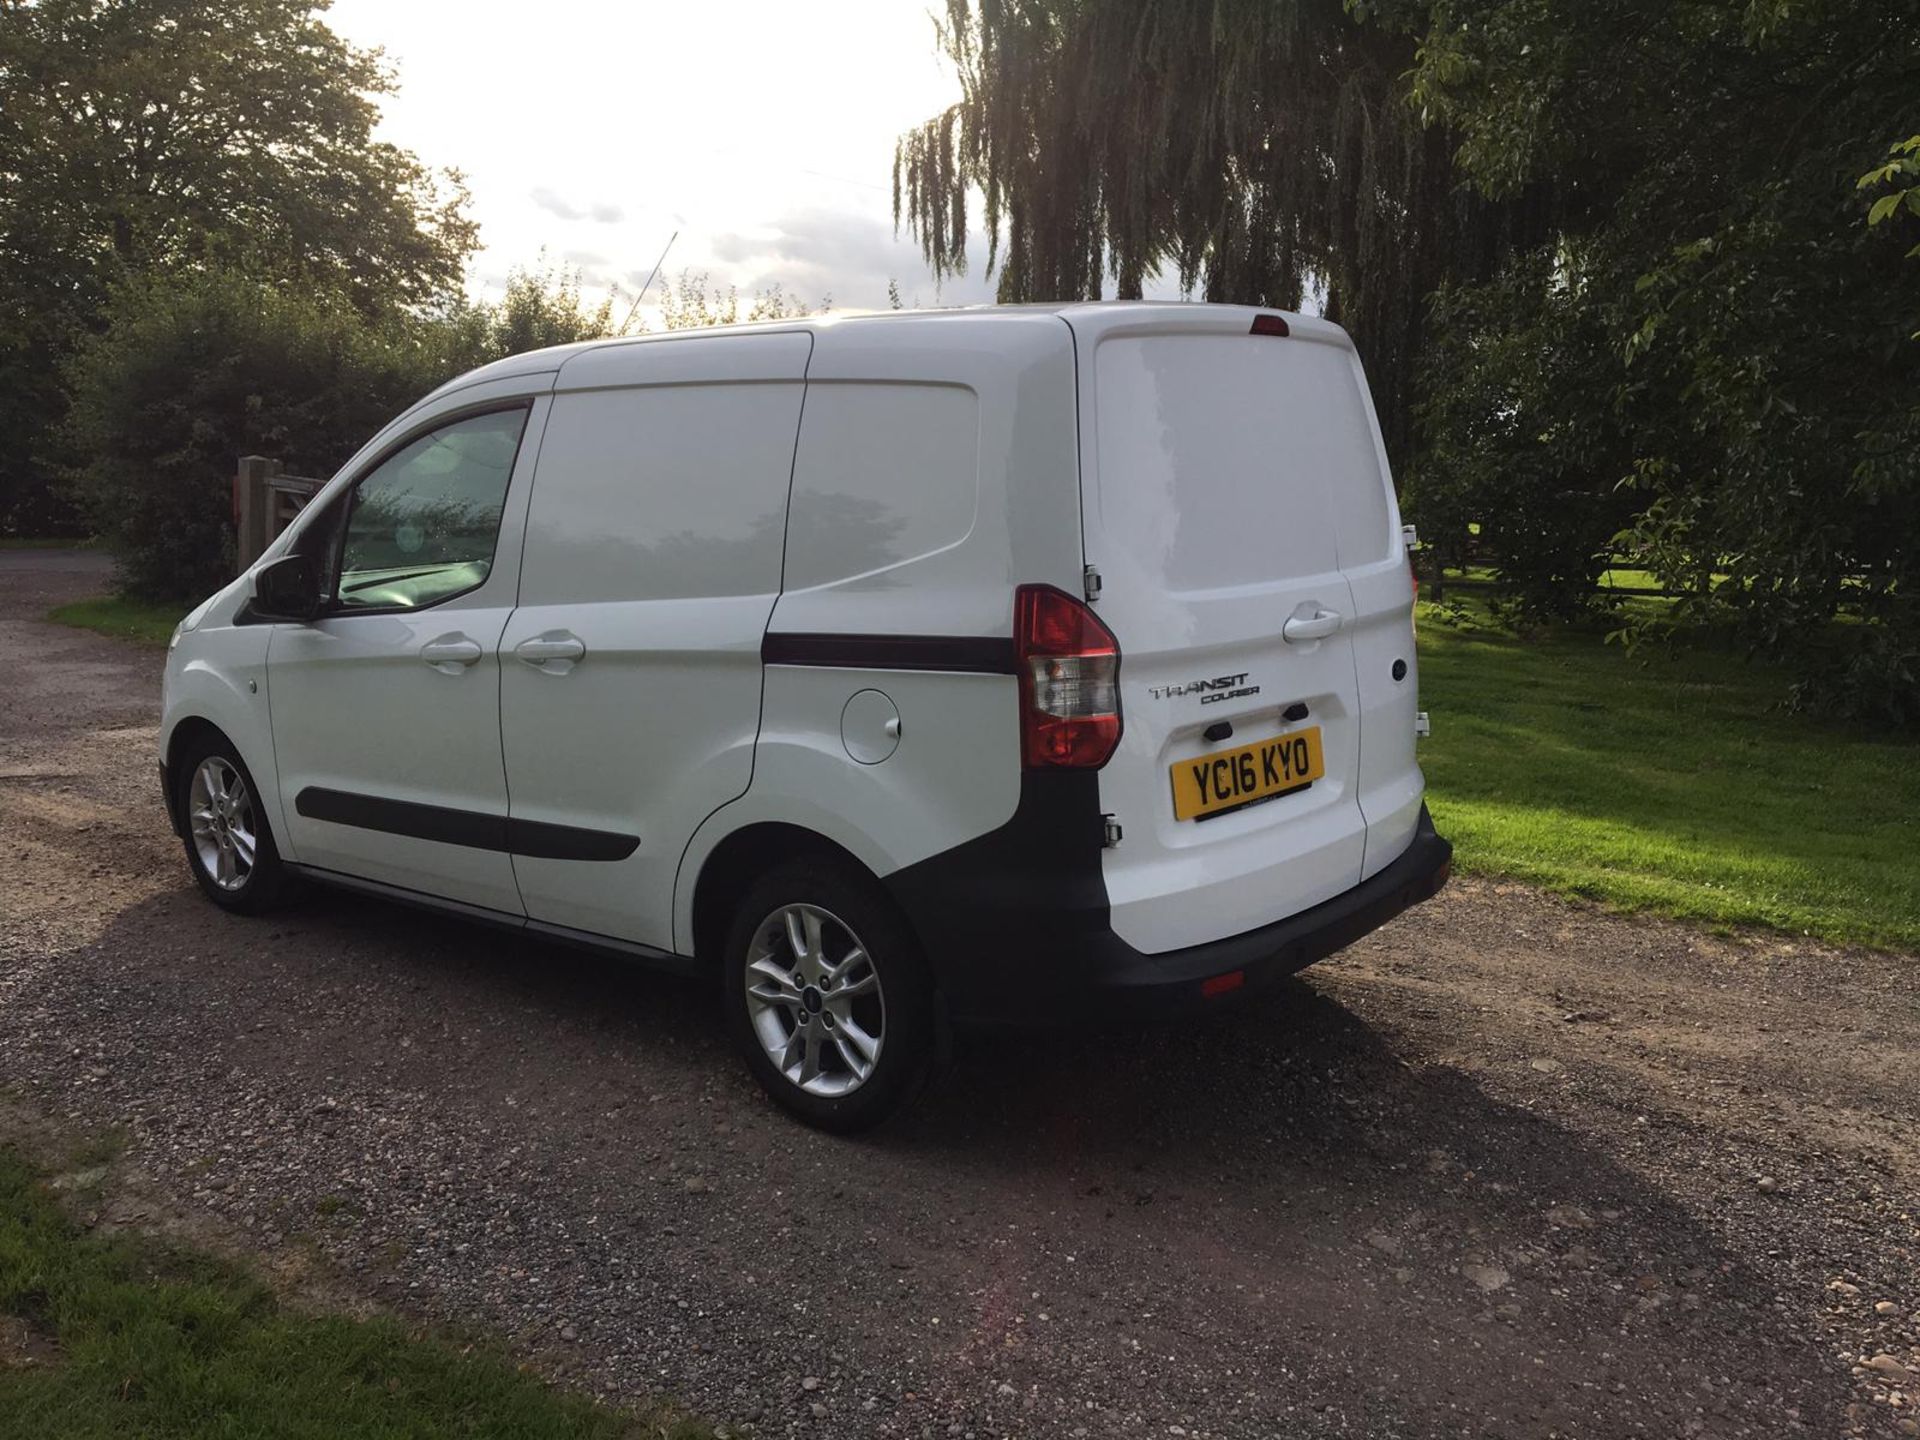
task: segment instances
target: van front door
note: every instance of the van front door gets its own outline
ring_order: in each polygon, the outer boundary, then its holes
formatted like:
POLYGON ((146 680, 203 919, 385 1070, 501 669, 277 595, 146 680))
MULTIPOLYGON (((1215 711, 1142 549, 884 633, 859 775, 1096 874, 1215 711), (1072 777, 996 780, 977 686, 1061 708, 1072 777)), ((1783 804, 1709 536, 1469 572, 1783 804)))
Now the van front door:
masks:
POLYGON ((508 810, 499 734, 499 638, 514 605, 520 524, 545 399, 521 400, 439 421, 405 439, 356 481, 334 534, 326 537, 329 600, 323 616, 307 625, 276 625, 268 655, 269 701, 290 856, 302 864, 513 915, 521 910, 506 841, 508 810))
POLYGON ((529 921, 666 951, 678 950, 671 926, 673 888, 681 856, 701 820, 748 788, 760 719, 761 643, 780 586, 787 503, 811 338, 802 332, 645 341, 584 352, 561 369, 532 493, 518 607, 501 640, 501 716, 518 883, 529 921))

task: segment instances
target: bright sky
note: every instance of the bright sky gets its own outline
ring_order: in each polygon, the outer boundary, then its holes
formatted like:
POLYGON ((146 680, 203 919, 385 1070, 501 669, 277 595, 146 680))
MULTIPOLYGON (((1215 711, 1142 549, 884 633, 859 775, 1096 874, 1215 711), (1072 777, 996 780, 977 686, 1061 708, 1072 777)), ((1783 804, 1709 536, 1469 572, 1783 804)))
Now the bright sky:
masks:
POLYGON ((700 0, 540 0, 508 6, 496 0, 335 0, 328 22, 357 45, 382 47, 399 74, 400 93, 385 100, 381 137, 467 174, 484 247, 473 270, 476 290, 497 294, 511 265, 533 263, 544 246, 551 259, 579 267, 590 284, 620 283, 632 296, 673 232, 680 232, 662 274, 701 269, 747 294, 772 281, 814 306, 830 295, 836 309, 882 307, 891 276, 909 304, 972 303, 993 298, 982 246, 970 246, 968 276, 937 287, 912 240, 893 233, 890 170, 895 136, 958 98, 957 80, 937 52, 927 0, 700 0))

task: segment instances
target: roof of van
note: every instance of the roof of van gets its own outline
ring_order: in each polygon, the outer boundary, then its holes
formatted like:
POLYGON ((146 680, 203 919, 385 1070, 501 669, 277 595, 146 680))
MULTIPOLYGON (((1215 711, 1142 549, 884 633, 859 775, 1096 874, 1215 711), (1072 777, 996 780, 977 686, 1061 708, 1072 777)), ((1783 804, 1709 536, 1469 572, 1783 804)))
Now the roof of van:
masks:
POLYGON ((1253 315, 1280 315, 1301 337, 1350 343, 1341 327, 1325 319, 1271 308, 1177 301, 1082 301, 981 305, 907 310, 855 311, 638 334, 579 342, 515 354, 470 371, 434 391, 435 395, 482 381, 558 371, 570 358, 592 350, 640 344, 657 344, 711 336, 780 332, 819 332, 848 326, 934 324, 991 319, 1019 323, 1059 317, 1077 328, 1089 322, 1099 328, 1150 328, 1163 322, 1170 328, 1184 328, 1199 322, 1238 319, 1250 325, 1253 315))

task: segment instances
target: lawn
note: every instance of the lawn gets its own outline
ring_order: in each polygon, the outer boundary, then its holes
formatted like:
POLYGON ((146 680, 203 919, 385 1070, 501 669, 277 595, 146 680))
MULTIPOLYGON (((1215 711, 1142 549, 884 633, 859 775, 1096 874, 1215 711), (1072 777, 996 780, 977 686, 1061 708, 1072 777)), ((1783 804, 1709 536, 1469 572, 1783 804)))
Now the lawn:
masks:
POLYGON ((360 1321, 294 1311, 254 1280, 223 1262, 142 1239, 90 1237, 78 1231, 16 1153, 0 1146, 0 1439, 246 1436, 274 1440, 455 1436, 530 1439, 712 1440, 713 1429, 669 1410, 644 1415, 609 1409, 546 1385, 496 1354, 415 1332, 390 1319, 360 1321))
POLYGON ((1423 603, 1420 620, 1422 706, 1432 713, 1434 734, 1419 750, 1437 825, 1454 841, 1461 870, 1514 876, 1561 893, 1724 925, 1763 925, 1837 941, 1920 950, 1920 742, 1783 712, 1785 677, 1768 667, 1703 648, 1645 649, 1631 657, 1592 633, 1573 631, 1523 642, 1469 605, 1457 623, 1423 603))
POLYGON ((188 607, 164 603, 158 604, 115 596, 84 600, 57 607, 47 617, 54 622, 91 630, 114 637, 155 644, 165 644, 188 607))

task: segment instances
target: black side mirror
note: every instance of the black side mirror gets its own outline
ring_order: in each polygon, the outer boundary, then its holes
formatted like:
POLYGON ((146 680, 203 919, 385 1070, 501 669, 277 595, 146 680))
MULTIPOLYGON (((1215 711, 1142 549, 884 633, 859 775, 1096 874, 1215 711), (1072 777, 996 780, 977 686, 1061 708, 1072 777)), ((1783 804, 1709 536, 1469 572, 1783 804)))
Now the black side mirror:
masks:
POLYGON ((262 567, 256 572, 254 593, 251 609, 259 619, 305 622, 314 619, 320 612, 322 603, 318 571, 312 558, 302 555, 288 555, 262 567))

